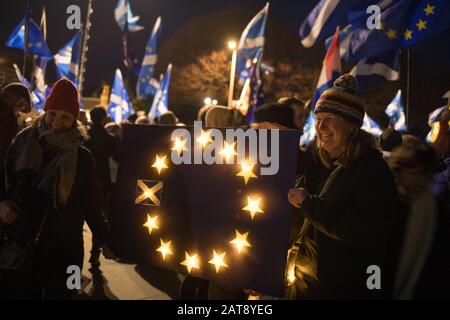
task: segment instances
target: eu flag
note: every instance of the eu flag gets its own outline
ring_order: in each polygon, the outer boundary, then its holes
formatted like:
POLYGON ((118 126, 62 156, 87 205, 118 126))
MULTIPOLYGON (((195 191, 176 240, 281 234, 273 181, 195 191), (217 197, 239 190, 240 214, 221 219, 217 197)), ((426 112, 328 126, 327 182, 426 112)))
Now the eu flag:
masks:
POLYGON ((392 51, 412 45, 447 29, 450 27, 450 5, 449 0, 423 0, 419 2, 408 0, 401 0, 381 12, 381 29, 368 29, 366 25, 366 18, 361 19, 352 26, 353 32, 350 47, 346 54, 346 60, 353 62, 378 56, 388 51, 392 51))
POLYGON ((6 42, 6 46, 20 49, 24 49, 25 37, 25 24, 28 23, 28 45, 27 52, 34 55, 45 58, 50 59, 53 57, 47 45, 40 29, 36 23, 31 19, 26 16, 13 31, 10 36, 6 42))

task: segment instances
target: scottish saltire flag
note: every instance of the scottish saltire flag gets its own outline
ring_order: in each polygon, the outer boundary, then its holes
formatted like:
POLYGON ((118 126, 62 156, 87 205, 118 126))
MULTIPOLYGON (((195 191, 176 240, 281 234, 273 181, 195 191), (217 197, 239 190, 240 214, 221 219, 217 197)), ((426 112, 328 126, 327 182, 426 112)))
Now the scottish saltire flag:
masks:
POLYGON ((33 20, 28 18, 28 14, 13 31, 4 45, 11 47, 20 49, 24 49, 25 37, 25 23, 28 23, 28 44, 27 53, 35 55, 44 58, 51 59, 52 55, 47 45, 40 28, 33 20))
POLYGON ((115 122, 118 123, 135 113, 132 105, 129 99, 128 93, 123 81, 122 75, 119 69, 117 69, 115 74, 115 78, 110 97, 110 103, 108 113, 115 122))
MULTIPOLYGON (((348 14, 352 11, 366 10, 369 5, 380 3, 380 0, 321 0, 314 8, 300 27, 299 33, 304 47, 311 47, 316 43, 333 35, 337 27, 343 28, 349 24, 348 14)), ((382 2, 392 2, 390 0, 382 2)))
POLYGON ((345 58, 347 61, 356 62, 374 57, 412 45, 447 29, 450 27, 450 0, 422 0, 417 5, 417 1, 405 0, 400 0, 383 10, 381 14, 381 20, 382 30, 375 29, 371 30, 367 28, 365 17, 352 24, 352 37, 350 47, 345 58))
POLYGON ((407 131, 406 124, 406 119, 404 111, 403 103, 402 101, 401 90, 398 90, 397 94, 396 95, 386 109, 385 112, 389 117, 390 121, 394 127, 394 129, 401 132, 405 132, 407 131))
POLYGON ((358 90, 359 94, 363 95, 371 85, 383 80, 392 81, 396 81, 400 79, 400 51, 394 51, 380 56, 362 60, 358 62, 350 72, 350 74, 356 77, 358 84, 358 90))
POLYGON ((70 40, 54 57, 55 64, 57 68, 57 74, 59 78, 66 77, 68 77, 69 73, 70 64, 72 59, 72 52, 78 50, 75 48, 74 50, 74 45, 77 39, 77 38, 81 36, 81 32, 77 32, 70 40))
POLYGON ((237 49, 237 76, 243 81, 249 77, 249 69, 251 68, 252 62, 258 51, 264 47, 265 39, 264 33, 268 15, 269 3, 267 3, 265 7, 259 12, 254 17, 249 23, 244 30, 239 41, 237 49))
MULTIPOLYGON (((44 92, 41 92, 37 87, 36 89, 31 91, 30 94, 31 99, 31 103, 34 109, 39 113, 43 112, 43 110, 45 103, 47 87, 44 92)), ((31 90, 31 85, 27 79, 23 76, 20 70, 16 64, 13 64, 18 80, 30 90, 31 90)))
POLYGON ((140 18, 139 16, 134 16, 131 10, 131 8, 128 0, 118 0, 116 6, 114 13, 115 19, 119 26, 122 31, 123 32, 127 31, 132 32, 136 32, 144 29, 145 28, 137 24, 140 18), (128 26, 128 30, 126 30, 126 26, 128 26))
POLYGON ((170 84, 172 66, 170 63, 165 74, 160 82, 160 87, 155 94, 153 102, 149 112, 148 117, 151 124, 155 118, 167 112, 169 107, 168 100, 168 92, 170 84))
POLYGON ((151 34, 148 40, 138 79, 136 91, 138 97, 145 99, 149 95, 155 95, 156 89, 152 82, 155 66, 157 62, 157 46, 158 42, 161 32, 161 17, 158 17, 156 21, 151 34))
POLYGON ((315 128, 316 120, 314 112, 311 112, 307 119, 307 120, 303 129, 303 134, 301 137, 300 141, 300 145, 308 145, 313 142, 316 136, 316 132, 315 128))
POLYGON ((78 80, 80 69, 79 71, 80 66, 81 56, 81 50, 80 50, 82 43, 82 39, 81 34, 79 31, 76 36, 72 51, 70 63, 68 73, 68 79, 71 80, 78 88, 78 80))
POLYGON ((329 47, 323 62, 323 66, 316 89, 316 91, 312 105, 312 110, 314 110, 317 101, 322 93, 327 89, 333 86, 334 81, 341 75, 341 63, 339 45, 340 36, 339 35, 339 28, 337 28, 334 35, 333 39, 329 47))
POLYGON ((369 117, 367 113, 366 113, 363 120, 363 124, 361 128, 362 129, 368 132, 373 135, 373 136, 378 137, 382 134, 382 131, 378 124, 372 119, 369 117))

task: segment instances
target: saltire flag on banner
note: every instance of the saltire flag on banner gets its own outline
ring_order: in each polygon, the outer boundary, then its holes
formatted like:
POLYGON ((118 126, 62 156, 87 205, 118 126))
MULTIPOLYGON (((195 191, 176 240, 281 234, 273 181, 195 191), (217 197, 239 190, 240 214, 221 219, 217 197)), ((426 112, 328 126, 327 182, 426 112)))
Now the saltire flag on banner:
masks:
POLYGON ((268 15, 269 3, 267 3, 265 7, 251 20, 244 30, 239 41, 237 49, 237 74, 241 81, 245 81, 249 76, 249 69, 251 68, 252 62, 258 51, 264 47, 265 39, 264 33, 268 15))
POLYGON ((149 95, 154 95, 157 90, 154 85, 154 81, 152 82, 155 66, 157 62, 157 48, 158 40, 160 36, 161 32, 161 17, 158 17, 154 26, 151 34, 148 40, 138 79, 136 91, 139 98, 145 99, 149 95))
POLYGON ((110 103, 109 107, 108 112, 112 119, 117 123, 119 123, 131 115, 134 114, 134 110, 129 98, 126 87, 125 87, 121 72, 118 68, 115 74, 115 78, 110 98, 110 103))
POLYGON ((356 77, 358 84, 358 91, 360 95, 364 94, 370 86, 382 80, 392 81, 396 81, 400 79, 400 51, 394 51, 380 56, 359 61, 351 71, 350 74, 356 77))
POLYGON ((417 5, 417 1, 405 0, 400 0, 383 10, 381 14, 381 29, 368 29, 366 23, 367 17, 363 17, 352 24, 352 35, 350 47, 346 55, 345 60, 352 62, 357 62, 361 60, 379 56, 385 53, 404 48, 424 40, 441 32, 444 31, 450 27, 450 0, 423 0, 417 5))
POLYGON ((323 66, 316 89, 316 91, 312 105, 312 110, 314 110, 317 101, 322 93, 327 89, 332 87, 334 82, 341 74, 341 63, 339 45, 340 40, 339 33, 340 35, 339 28, 337 28, 334 35, 333 39, 329 47, 323 62, 323 66))
POLYGON ((79 31, 69 41, 54 57, 55 64, 57 68, 57 74, 59 78, 65 77, 69 78, 69 72, 72 60, 74 59, 72 57, 74 52, 78 51, 78 47, 75 46, 78 38, 81 38, 81 32, 79 31))
POLYGON ((361 128, 362 129, 366 131, 376 137, 379 137, 382 133, 382 131, 378 124, 371 118, 369 117, 367 113, 366 113, 363 120, 363 124, 361 128))
POLYGON ((400 132, 406 132, 407 128, 406 127, 406 121, 402 99, 401 92, 399 89, 396 95, 386 109, 385 112, 389 117, 390 121, 394 127, 394 129, 400 132))
POLYGON ((258 51, 255 57, 249 70, 249 75, 250 77, 246 79, 243 87, 239 101, 239 109, 242 115, 246 116, 248 124, 254 121, 253 114, 254 109, 263 104, 262 80, 260 67, 261 63, 263 49, 261 47, 258 51))
POLYGON ((130 5, 128 0, 118 0, 116 6, 114 13, 115 19, 119 26, 122 32, 128 31, 129 32, 136 32, 144 29, 145 28, 137 24, 140 18, 139 16, 133 16, 130 5), (128 30, 126 30, 126 26, 128 26, 128 30))
POLYGON ((13 31, 6 42, 6 46, 20 49, 24 49, 25 44, 25 24, 29 25, 28 26, 28 44, 27 53, 35 55, 43 58, 50 59, 53 57, 47 45, 43 35, 39 27, 29 16, 28 9, 25 17, 13 31))
POLYGON ((172 64, 169 64, 167 70, 160 83, 160 86, 156 93, 151 107, 148 116, 150 123, 152 123, 155 118, 167 112, 169 107, 168 100, 168 92, 170 84, 171 74, 172 68, 172 64))
MULTIPOLYGON (((311 47, 318 42, 328 37, 332 36, 337 27, 343 28, 348 25, 348 17, 350 12, 353 11, 365 10, 369 5, 381 3, 379 0, 321 0, 314 8, 300 27, 299 33, 304 47, 311 47)), ((385 0, 384 2, 392 2, 392 0, 385 0)))

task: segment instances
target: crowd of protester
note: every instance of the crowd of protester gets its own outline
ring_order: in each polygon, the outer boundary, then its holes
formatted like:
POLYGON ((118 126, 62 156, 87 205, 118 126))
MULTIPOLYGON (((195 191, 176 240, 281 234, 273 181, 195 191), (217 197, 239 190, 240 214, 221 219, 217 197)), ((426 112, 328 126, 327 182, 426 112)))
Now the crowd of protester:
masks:
MULTIPOLYGON (((315 105, 316 139, 309 145, 299 145, 296 183, 286 196, 293 210, 287 268, 286 299, 416 299, 449 298, 450 244, 450 164, 449 109, 440 114, 440 131, 434 143, 430 145, 419 138, 402 134, 389 125, 378 139, 361 129, 365 113, 364 100, 358 95, 355 77, 343 74, 334 85, 323 93, 315 105), (374 265, 380 268, 382 276, 379 290, 368 290, 367 268, 374 265)), ((85 220, 94 234, 90 261, 91 269, 98 268, 100 251, 106 258, 115 259, 109 247, 108 204, 117 176, 123 124, 151 125, 146 115, 131 117, 119 124, 112 122, 103 106, 96 106, 88 112, 80 110, 77 88, 68 79, 60 79, 54 86, 46 101, 43 114, 19 128, 17 114, 31 111, 31 102, 28 89, 18 82, 3 87, 0 97, 0 250, 10 249, 16 245, 33 252, 30 261, 17 261, 0 253, 0 299, 68 299, 73 293, 66 287, 67 265, 83 265, 83 225, 85 220)), ((298 130, 301 134, 310 110, 308 103, 294 97, 285 97, 254 110, 254 122, 250 124, 238 109, 221 106, 203 106, 198 113, 198 119, 207 127, 232 127, 266 129, 298 130)), ((226 288, 214 282, 187 276, 180 287, 179 299, 245 299, 249 295, 270 298, 248 288, 226 288)), ((152 125, 183 125, 174 113, 169 111, 154 120, 152 125)))

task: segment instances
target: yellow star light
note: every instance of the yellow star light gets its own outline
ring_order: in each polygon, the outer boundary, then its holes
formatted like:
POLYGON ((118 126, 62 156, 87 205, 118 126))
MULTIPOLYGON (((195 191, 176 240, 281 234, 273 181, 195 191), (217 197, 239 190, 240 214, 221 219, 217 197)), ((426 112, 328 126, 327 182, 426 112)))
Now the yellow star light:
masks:
POLYGON ((149 215, 147 215, 147 221, 143 226, 148 228, 148 231, 151 236, 151 232, 152 234, 153 229, 159 229, 158 222, 157 224, 158 216, 158 215, 152 217, 149 215))
POLYGON ((244 178, 245 184, 245 186, 248 182, 250 178, 257 178, 257 177, 253 172, 253 167, 256 165, 252 164, 249 164, 245 161, 241 163, 241 171, 235 176, 240 176, 244 178))
POLYGON ((412 39, 412 30, 407 29, 404 33, 404 36, 405 40, 408 40, 412 39))
POLYGON ((211 136, 211 132, 209 131, 207 131, 201 130, 201 134, 199 138, 196 139, 196 141, 202 145, 202 148, 205 148, 208 144, 212 142, 211 136))
POLYGON ((264 213, 264 211, 259 207, 260 201, 261 203, 261 198, 256 199, 254 200, 247 196, 248 202, 247 206, 241 209, 249 212, 253 221, 254 216, 258 213, 264 213))
POLYGON ((394 30, 390 28, 386 34, 387 34, 388 38, 392 40, 397 38, 397 31, 394 30))
POLYGON ((177 151, 179 156, 185 151, 189 151, 188 150, 186 146, 186 140, 179 137, 177 137, 175 143, 175 144, 171 150, 173 150, 177 151))
POLYGON ((179 264, 186 266, 189 273, 191 273, 191 270, 194 269, 199 269, 199 261, 197 253, 191 256, 186 252, 185 253, 185 260, 179 264))
POLYGON ((226 254, 225 252, 221 254, 217 254, 217 253, 214 249, 213 252, 213 258, 208 262, 211 264, 215 265, 216 271, 216 273, 219 273, 221 267, 228 267, 228 265, 224 262, 224 258, 226 254))
POLYGON ((167 169, 168 167, 166 163, 166 156, 160 157, 157 154, 155 162, 152 166, 152 167, 157 169, 158 173, 159 174, 160 174, 162 169, 167 169))
POLYGON ((425 21, 421 19, 420 19, 418 23, 416 25, 419 31, 420 31, 427 28, 426 23, 427 25, 427 21, 425 21))
POLYGON ((432 14, 434 14, 434 12, 435 6, 431 6, 429 3, 425 9, 424 7, 424 11, 426 14, 426 16, 428 16, 432 14))
POLYGON ((226 142, 224 142, 224 147, 219 153, 219 154, 224 156, 227 162, 228 162, 231 157, 235 155, 237 155, 237 153, 235 150, 236 141, 235 143, 229 144, 226 142))
POLYGON ((236 229, 235 231, 236 233, 236 238, 229 242, 235 246, 239 254, 240 254, 244 247, 251 247, 251 245, 247 240, 247 238, 249 234, 249 232, 242 234, 236 229))
POLYGON ((171 242, 173 241, 164 242, 161 238, 160 240, 161 246, 157 249, 156 250, 156 251, 161 253, 163 260, 165 260, 166 256, 169 255, 173 255, 173 252, 171 248, 171 242))

